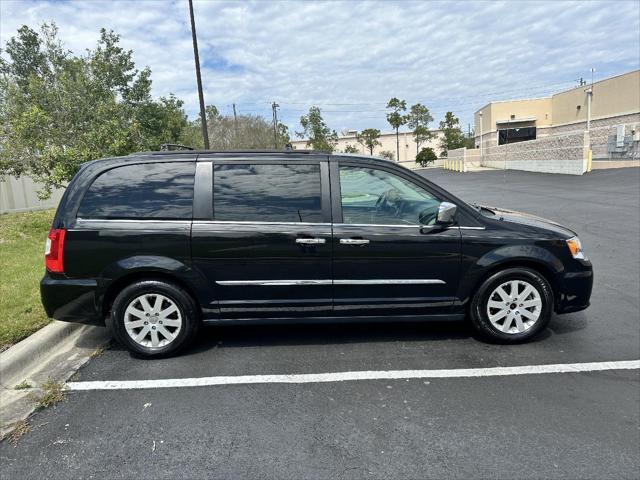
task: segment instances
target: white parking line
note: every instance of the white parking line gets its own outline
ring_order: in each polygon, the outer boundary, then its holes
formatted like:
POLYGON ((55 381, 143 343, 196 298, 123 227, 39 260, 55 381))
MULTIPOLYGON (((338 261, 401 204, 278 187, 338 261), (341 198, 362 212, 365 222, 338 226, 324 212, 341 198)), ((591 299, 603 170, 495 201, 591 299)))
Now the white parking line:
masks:
POLYGON ((226 385, 261 384, 273 383, 282 384, 320 383, 365 380, 385 380, 408 379, 486 377, 543 374, 588 372, 614 370, 640 369, 640 360, 622 361, 540 365, 505 367, 458 369, 370 371, 336 372, 330 373, 306 374, 254 375, 205 377, 195 378, 143 380, 71 382, 67 384, 69 390, 74 391, 101 390, 119 390, 192 387, 226 385))

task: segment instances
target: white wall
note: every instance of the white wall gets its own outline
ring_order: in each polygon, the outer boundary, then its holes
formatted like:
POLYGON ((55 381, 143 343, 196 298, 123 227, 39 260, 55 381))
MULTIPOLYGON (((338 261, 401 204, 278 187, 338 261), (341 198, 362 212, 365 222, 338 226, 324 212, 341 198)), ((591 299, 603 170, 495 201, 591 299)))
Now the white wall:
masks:
POLYGON ((43 188, 30 178, 24 176, 17 179, 13 177, 6 177, 0 184, 0 213, 18 212, 35 210, 58 207, 57 206, 64 191, 63 189, 55 190, 49 199, 45 200, 39 200, 37 196, 37 191, 43 188))
POLYGON ((482 165, 490 168, 519 170, 537 172, 581 175, 586 172, 587 168, 589 145, 589 134, 585 132, 572 132, 566 134, 549 136, 533 140, 485 148, 483 154, 482 165))

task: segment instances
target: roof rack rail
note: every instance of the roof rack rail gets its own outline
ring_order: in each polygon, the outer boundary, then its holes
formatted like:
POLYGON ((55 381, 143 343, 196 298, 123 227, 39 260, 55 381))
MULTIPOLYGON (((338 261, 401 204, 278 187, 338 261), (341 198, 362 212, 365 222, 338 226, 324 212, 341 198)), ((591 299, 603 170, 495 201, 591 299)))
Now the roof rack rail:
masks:
POLYGON ((195 149, 192 147, 180 144, 166 143, 164 143, 160 145, 160 151, 165 151, 184 150, 192 151, 195 149))
POLYGON ((204 154, 227 154, 231 155, 246 154, 275 154, 326 155, 329 153, 316 150, 306 150, 290 149, 286 149, 262 149, 220 150, 197 150, 193 149, 171 150, 150 151, 142 152, 137 152, 129 154, 129 156, 152 155, 178 155, 183 154, 187 155, 204 154))

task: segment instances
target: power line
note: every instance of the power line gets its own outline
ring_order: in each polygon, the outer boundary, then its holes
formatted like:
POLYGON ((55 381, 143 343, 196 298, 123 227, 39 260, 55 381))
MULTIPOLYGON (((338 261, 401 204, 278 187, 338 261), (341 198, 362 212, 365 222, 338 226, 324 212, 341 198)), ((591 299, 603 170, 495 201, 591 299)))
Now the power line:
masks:
MULTIPOLYGON (((508 101, 509 96, 517 93, 526 92, 529 98, 534 98, 548 92, 553 87, 574 85, 574 81, 565 81, 555 83, 531 85, 526 86, 521 85, 516 89, 504 90, 464 96, 456 96, 449 100, 441 97, 435 98, 428 102, 419 102, 426 104, 435 117, 443 116, 447 111, 475 109, 480 108, 485 101, 482 97, 495 96, 500 96, 500 101, 508 101)), ((387 102, 373 103, 346 103, 318 102, 312 101, 306 102, 290 101, 279 99, 277 107, 283 106, 280 110, 281 115, 289 118, 307 112, 308 108, 294 108, 298 106, 341 107, 377 107, 375 108, 323 108, 322 113, 330 117, 338 115, 357 116, 357 120, 382 120, 387 110, 381 106, 387 102)), ((257 108, 238 108, 237 112, 241 114, 257 114, 271 110, 274 129, 274 141, 277 149, 277 113, 273 106, 276 102, 272 101, 236 102, 226 107, 234 106, 234 114, 236 114, 236 106, 248 107, 253 106, 257 108)))
MULTIPOLYGON (((487 92, 471 95, 456 95, 456 99, 470 99, 509 94, 534 91, 536 92, 563 85, 568 87, 574 84, 574 80, 548 84, 537 84, 522 86, 516 89, 506 90, 502 90, 494 92, 487 92)), ((278 99, 282 105, 305 105, 328 106, 376 106, 386 104, 387 100, 376 102, 339 103, 333 102, 311 101, 306 102, 292 101, 284 99, 278 99)), ((270 105, 271 100, 260 100, 262 101, 244 102, 235 103, 240 106, 261 105, 270 105)), ((419 103, 431 103, 441 97, 435 97, 430 101, 419 101, 419 103)))

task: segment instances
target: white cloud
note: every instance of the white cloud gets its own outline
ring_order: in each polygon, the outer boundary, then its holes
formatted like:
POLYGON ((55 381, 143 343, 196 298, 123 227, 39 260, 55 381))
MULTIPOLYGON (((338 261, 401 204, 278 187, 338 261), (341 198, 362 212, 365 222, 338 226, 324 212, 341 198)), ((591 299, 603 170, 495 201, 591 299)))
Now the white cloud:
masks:
MULTIPOLYGON (((507 98, 538 96, 574 85, 577 78, 588 76, 593 65, 598 79, 640 67, 640 4, 636 2, 345 2, 261 2, 195 2, 196 16, 206 102, 216 104, 225 114, 233 101, 238 104, 238 111, 260 113, 270 118, 269 101, 276 100, 281 106, 280 117, 294 129, 299 128, 298 119, 313 103, 321 106, 331 127, 336 129, 376 127, 387 130, 383 108, 391 95, 406 99, 409 104, 421 101, 431 108, 437 122, 447 109, 459 115, 464 126, 471 121, 473 111, 489 101, 507 98)), ((94 46, 101 26, 121 33, 123 46, 133 49, 137 67, 151 66, 154 95, 173 93, 184 99, 190 116, 198 111, 187 1, 93 1, 77 2, 0 2, 0 38, 4 44, 22 23, 36 28, 40 22, 54 20, 59 26, 62 39, 76 54, 94 46)))

